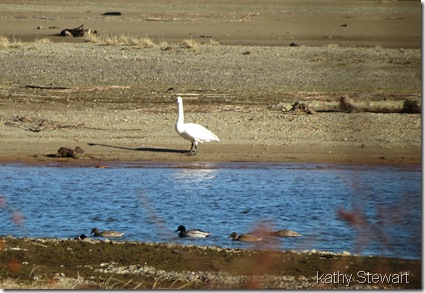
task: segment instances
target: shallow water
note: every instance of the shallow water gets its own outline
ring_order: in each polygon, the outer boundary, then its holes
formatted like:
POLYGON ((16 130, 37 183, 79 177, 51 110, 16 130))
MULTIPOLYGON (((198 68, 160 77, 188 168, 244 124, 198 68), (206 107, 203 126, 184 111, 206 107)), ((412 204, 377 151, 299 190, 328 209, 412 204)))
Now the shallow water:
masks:
POLYGON ((113 164, 108 168, 7 165, 0 165, 0 235, 12 235, 16 237, 40 237, 71 238, 83 233, 88 235, 93 227, 117 230, 125 233, 123 240, 184 243, 230 247, 253 247, 252 244, 231 241, 228 237, 232 232, 245 233, 260 227, 270 229, 290 229, 301 233, 303 237, 291 238, 265 238, 258 247, 302 250, 311 249, 339 252, 346 251, 367 255, 377 255, 421 259, 421 171, 419 166, 409 168, 391 167, 318 165, 300 164, 255 164, 251 163, 203 164, 113 164), (179 225, 185 225, 188 229, 197 228, 213 233, 206 239, 179 239, 175 231, 179 225))

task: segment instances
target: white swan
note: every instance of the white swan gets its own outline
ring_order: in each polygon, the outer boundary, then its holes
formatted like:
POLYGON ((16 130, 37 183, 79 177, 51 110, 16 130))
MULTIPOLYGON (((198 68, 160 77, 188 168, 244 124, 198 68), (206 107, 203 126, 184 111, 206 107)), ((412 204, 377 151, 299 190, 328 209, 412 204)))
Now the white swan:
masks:
POLYGON ((191 154, 196 154, 197 148, 198 143, 201 143, 213 141, 220 141, 220 139, 213 133, 209 130, 202 126, 198 124, 192 123, 184 123, 184 118, 183 103, 182 99, 179 95, 176 100, 178 107, 178 114, 176 123, 175 128, 178 134, 185 139, 191 141, 192 143, 190 151, 191 154))

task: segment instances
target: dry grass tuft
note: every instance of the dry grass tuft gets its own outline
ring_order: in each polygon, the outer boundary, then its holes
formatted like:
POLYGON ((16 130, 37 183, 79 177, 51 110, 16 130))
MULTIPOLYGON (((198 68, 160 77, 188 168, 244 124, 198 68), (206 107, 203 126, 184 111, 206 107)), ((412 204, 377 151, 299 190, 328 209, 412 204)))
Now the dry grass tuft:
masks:
POLYGON ((171 50, 176 47, 175 44, 169 44, 168 42, 164 41, 163 41, 159 43, 158 46, 160 49, 165 51, 166 50, 171 50))
POLYGON ((210 41, 208 45, 215 46, 220 46, 221 44, 220 45, 219 41, 212 39, 210 39, 210 41))
POLYGON ((102 43, 103 43, 109 46, 119 46, 121 44, 119 38, 115 36, 109 36, 105 38, 102 43))
POLYGON ((0 36, 0 48, 5 48, 9 47, 10 43, 8 38, 3 36, 0 36))
POLYGON ((101 44, 103 41, 99 35, 95 34, 88 34, 84 36, 84 40, 87 42, 93 43, 96 44, 101 44))
POLYGON ((193 39, 187 39, 182 41, 182 47, 187 49, 191 49, 196 52, 199 52, 201 48, 201 44, 195 40, 193 39))
POLYGON ((11 43, 8 38, 4 36, 0 36, 0 48, 19 48, 23 45, 22 44, 19 40, 15 40, 15 38, 11 43))
POLYGON ((202 46, 219 46, 220 44, 217 40, 210 39, 209 43, 203 44, 193 39, 187 39, 182 42, 177 44, 169 43, 165 41, 162 41, 156 44, 155 41, 148 37, 132 37, 124 35, 118 36, 112 36, 102 37, 98 35, 90 35, 85 37, 85 40, 92 43, 110 46, 125 46, 137 48, 157 48, 164 51, 179 48, 191 49, 196 52, 199 52, 202 46))
POLYGON ((40 38, 42 39, 37 39, 35 40, 35 44, 50 44, 53 42, 48 38, 40 38))
POLYGON ((148 37, 142 37, 140 38, 133 38, 130 40, 130 44, 139 48, 155 48, 159 46, 150 38, 148 37))

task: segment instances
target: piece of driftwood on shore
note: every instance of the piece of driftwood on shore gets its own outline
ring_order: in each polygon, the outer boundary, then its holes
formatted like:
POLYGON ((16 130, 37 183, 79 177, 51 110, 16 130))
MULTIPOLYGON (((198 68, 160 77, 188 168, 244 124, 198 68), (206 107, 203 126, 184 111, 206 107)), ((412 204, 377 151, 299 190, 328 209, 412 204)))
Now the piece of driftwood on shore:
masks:
POLYGON ((110 11, 112 12, 106 12, 101 15, 108 16, 120 16, 123 14, 120 12, 110 11))
POLYGON ((43 130, 71 129, 76 129, 84 127, 84 123, 80 123, 75 125, 70 125, 64 124, 47 119, 39 117, 21 116, 16 115, 9 119, 5 123, 5 125, 10 126, 21 128, 33 132, 39 132, 43 130))
POLYGON ((97 30, 85 29, 82 24, 81 26, 77 27, 78 28, 64 29, 62 30, 59 35, 62 36, 85 37, 84 36, 92 34, 97 34, 97 30))
POLYGON ((292 104, 290 109, 288 110, 291 111, 292 113, 301 114, 313 114, 317 113, 309 106, 309 104, 302 102, 294 102, 296 103, 292 104))
POLYGON ((70 89, 69 87, 57 86, 50 86, 34 85, 27 85, 23 87, 26 87, 24 88, 39 89, 48 89, 63 90, 70 89))
POLYGON ((415 99, 396 100, 396 101, 391 100, 373 101, 356 101, 342 96, 338 101, 322 101, 318 100, 312 101, 298 101, 294 103, 285 103, 281 102, 268 108, 272 110, 278 110, 289 113, 296 114, 313 114, 317 112, 331 112, 354 113, 368 112, 375 113, 400 113, 417 114, 421 113, 421 106, 419 101, 415 99))

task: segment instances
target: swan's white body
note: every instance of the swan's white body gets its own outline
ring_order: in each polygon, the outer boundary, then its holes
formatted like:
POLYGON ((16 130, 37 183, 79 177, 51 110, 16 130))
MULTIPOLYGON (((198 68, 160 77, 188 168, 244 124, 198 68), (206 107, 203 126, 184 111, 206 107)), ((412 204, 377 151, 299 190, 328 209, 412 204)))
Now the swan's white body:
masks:
POLYGON ((185 139, 191 141, 192 145, 189 153, 195 153, 196 155, 197 147, 198 143, 201 143, 213 141, 220 141, 220 139, 213 133, 209 130, 202 126, 198 124, 192 123, 184 123, 184 119, 183 102, 181 96, 177 97, 178 113, 177 119, 176 123, 175 128, 178 134, 185 139))

